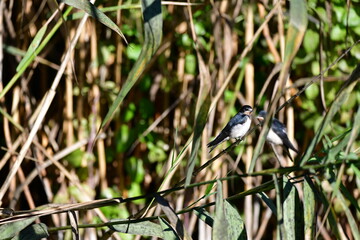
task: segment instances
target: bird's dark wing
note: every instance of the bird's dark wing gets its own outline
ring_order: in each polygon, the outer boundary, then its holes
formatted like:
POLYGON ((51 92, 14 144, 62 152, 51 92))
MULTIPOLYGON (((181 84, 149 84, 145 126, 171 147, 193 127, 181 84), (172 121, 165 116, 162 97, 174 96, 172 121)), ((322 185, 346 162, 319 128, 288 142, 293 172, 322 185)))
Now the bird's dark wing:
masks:
POLYGON ((290 141, 287 134, 285 125, 278 120, 277 119, 273 119, 272 125, 271 127, 274 132, 282 139, 284 146, 291 149, 297 153, 298 153, 298 151, 293 145, 290 141))
POLYGON ((240 124, 244 124, 248 118, 248 115, 241 113, 239 113, 235 115, 229 122, 225 128, 228 127, 229 129, 234 126, 240 124))
POLYGON ((229 137, 231 127, 229 126, 229 122, 225 127, 214 140, 208 143, 207 146, 208 148, 212 148, 210 150, 210 152, 218 145, 224 141, 229 137))

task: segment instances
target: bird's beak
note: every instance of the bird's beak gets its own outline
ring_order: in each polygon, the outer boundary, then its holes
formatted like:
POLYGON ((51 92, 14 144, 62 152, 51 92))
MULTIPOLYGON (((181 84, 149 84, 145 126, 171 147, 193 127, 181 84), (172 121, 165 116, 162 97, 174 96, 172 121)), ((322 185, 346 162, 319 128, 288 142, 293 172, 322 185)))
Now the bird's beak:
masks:
POLYGON ((257 116, 257 120, 261 122, 264 121, 264 118, 259 116, 257 116))

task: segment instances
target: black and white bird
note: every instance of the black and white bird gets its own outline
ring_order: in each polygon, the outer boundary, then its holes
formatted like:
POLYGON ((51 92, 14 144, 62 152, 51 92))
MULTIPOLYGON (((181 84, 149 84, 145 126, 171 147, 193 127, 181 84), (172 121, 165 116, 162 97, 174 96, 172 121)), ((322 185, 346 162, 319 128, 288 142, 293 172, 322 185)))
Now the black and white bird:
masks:
POLYGON ((207 147, 210 148, 210 152, 218 145, 223 142, 230 139, 231 138, 239 139, 243 138, 248 131, 249 131, 251 124, 251 118, 250 116, 253 110, 251 106, 247 105, 244 105, 236 115, 232 118, 230 120, 224 128, 215 139, 207 144, 207 147))
MULTIPOLYGON (((297 153, 298 153, 298 151, 293 145, 289 139, 287 134, 287 130, 284 124, 274 117, 272 121, 271 127, 266 138, 266 141, 272 144, 278 145, 282 145, 286 151, 286 152, 292 161, 292 159, 289 150, 290 149, 297 153)), ((267 112, 263 110, 261 111, 260 111, 257 117, 260 123, 263 123, 265 118, 266 118, 267 112)))

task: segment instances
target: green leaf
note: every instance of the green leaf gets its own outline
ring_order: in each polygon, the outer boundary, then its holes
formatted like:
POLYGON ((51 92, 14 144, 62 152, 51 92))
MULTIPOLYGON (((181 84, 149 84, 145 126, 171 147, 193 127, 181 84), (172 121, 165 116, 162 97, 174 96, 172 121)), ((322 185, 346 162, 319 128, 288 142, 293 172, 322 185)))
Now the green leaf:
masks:
POLYGON ((336 25, 331 29, 331 31, 330 36, 331 40, 336 41, 342 41, 346 36, 346 29, 341 27, 342 26, 336 25))
POLYGON ((121 104, 126 96, 137 81, 143 72, 147 64, 159 46, 161 42, 162 36, 162 26, 163 24, 161 6, 161 0, 141 0, 142 7, 142 11, 144 20, 144 41, 142 49, 139 57, 132 68, 126 81, 122 87, 120 92, 111 106, 102 123, 100 128, 102 128, 109 123, 113 115, 116 110, 121 104))
POLYGON ((271 210, 276 217, 277 213, 277 212, 275 204, 271 201, 271 200, 264 192, 260 192, 259 194, 258 192, 258 195, 265 203, 271 210))
POLYGON ((304 182, 303 189, 304 187, 304 197, 303 202, 304 200, 304 234, 305 239, 314 239, 315 235, 315 219, 316 221, 315 196, 313 190, 312 191, 313 184, 312 180, 307 176, 306 175, 304 182))
POLYGON ((223 199, 222 187, 222 183, 217 180, 218 188, 216 199, 216 206, 214 223, 213 228, 213 239, 215 240, 220 239, 218 240, 231 239, 247 239, 246 231, 244 223, 237 210, 227 201, 223 199))
POLYGON ((69 5, 84 11, 85 12, 106 26, 118 33, 124 40, 127 44, 127 41, 125 37, 118 26, 109 18, 101 11, 93 5, 90 1, 84 0, 61 0, 65 3, 69 5))
POLYGON ((205 222, 205 223, 211 227, 213 227, 214 221, 213 217, 210 215, 211 214, 204 209, 202 208, 195 208, 194 211, 195 215, 201 220, 205 222))
POLYGON ((189 74, 195 75, 196 71, 197 63, 195 55, 191 54, 189 54, 185 56, 185 72, 189 74))
POLYGON ((235 207, 234 207, 227 201, 224 202, 224 203, 226 215, 226 218, 229 224, 228 227, 228 234, 229 234, 227 239, 231 239, 246 240, 247 238, 245 226, 244 222, 235 207))
POLYGON ((292 184, 287 176, 283 176, 283 185, 284 183, 283 192, 284 201, 283 205, 284 227, 286 234, 286 239, 303 239, 300 229, 303 230, 303 227, 299 216, 302 211, 300 207, 300 201, 296 187, 292 184))
POLYGON ((141 51, 142 48, 141 45, 135 44, 137 45, 133 44, 130 44, 126 49, 126 54, 129 59, 136 60, 139 58, 141 51))
POLYGON ((47 227, 44 223, 40 223, 38 224, 34 224, 27 227, 23 230, 16 236, 11 239, 14 240, 30 240, 28 239, 35 240, 39 240, 43 238, 46 238, 50 236, 48 232, 47 227))
POLYGON ((164 238, 164 240, 180 240, 179 236, 177 234, 171 225, 164 219, 160 217, 158 217, 160 224, 161 228, 162 227, 164 238))
POLYGON ((155 237, 164 238, 163 230, 161 226, 158 224, 149 221, 128 223, 128 220, 118 219, 113 219, 109 221, 111 222, 109 223, 114 223, 114 225, 109 225, 109 228, 115 231, 125 233, 137 235, 147 236, 151 236, 155 237), (121 221, 125 221, 122 224, 121 221))
POLYGON ((185 234, 184 227, 181 221, 178 217, 176 213, 167 200, 161 196, 157 194, 155 196, 156 201, 159 203, 162 210, 165 214, 169 220, 176 228, 176 230, 179 235, 181 239, 184 239, 185 234))
POLYGON ((306 31, 304 38, 304 48, 307 53, 310 53, 315 52, 319 44, 319 35, 318 33, 310 29, 306 31))
POLYGON ((2 225, 0 225, 0 239, 7 239, 12 238, 18 234, 18 233, 24 229, 38 218, 35 215, 34 217, 30 217, 22 219, 22 220, 4 224, 2 225))
POLYGON ((25 55, 17 67, 16 69, 17 73, 21 68, 25 66, 26 62, 32 57, 36 56, 35 50, 38 48, 46 32, 47 28, 47 24, 40 28, 40 29, 35 36, 28 49, 25 55))
POLYGON ((314 84, 313 84, 309 86, 305 91, 306 96, 311 100, 313 100, 317 98, 319 94, 319 89, 318 85, 314 84))
POLYGON ((213 240, 221 240, 228 239, 228 231, 227 233, 228 227, 228 223, 226 220, 226 215, 224 207, 224 201, 223 197, 222 184, 218 179, 217 184, 217 188, 216 203, 215 216, 213 230, 213 240))

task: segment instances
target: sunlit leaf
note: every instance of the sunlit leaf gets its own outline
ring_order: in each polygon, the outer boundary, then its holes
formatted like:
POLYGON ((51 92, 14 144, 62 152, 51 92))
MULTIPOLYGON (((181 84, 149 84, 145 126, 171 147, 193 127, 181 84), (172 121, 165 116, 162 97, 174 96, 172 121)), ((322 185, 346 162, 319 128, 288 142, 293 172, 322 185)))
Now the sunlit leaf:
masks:
POLYGON ((47 227, 44 223, 37 223, 39 224, 34 224, 29 226, 24 229, 16 236, 11 239, 12 240, 30 240, 28 239, 34 240, 38 240, 43 239, 49 237, 49 235, 47 227))
POLYGON ((127 41, 125 37, 118 26, 108 17, 101 11, 93 5, 90 1, 84 0, 63 0, 61 1, 69 5, 84 11, 91 16, 106 26, 118 33, 124 40, 127 44, 127 41))
POLYGON ((163 230, 164 240, 179 240, 182 238, 179 238, 179 237, 171 225, 164 219, 160 217, 158 217, 160 224, 163 230))
POLYGON ((19 64, 16 69, 16 71, 19 71, 23 66, 24 68, 25 63, 29 60, 32 55, 35 55, 35 51, 39 46, 45 34, 47 29, 47 25, 42 26, 35 36, 27 51, 25 55, 19 64))
POLYGON ((315 207, 315 195, 312 189, 313 184, 311 179, 310 178, 306 176, 304 182, 303 186, 304 196, 303 200, 304 204, 304 238, 307 239, 314 239, 316 214, 315 207))
POLYGON ((228 228, 229 224, 226 220, 226 214, 224 204, 223 194, 222 185, 221 181, 217 181, 217 188, 216 203, 215 216, 213 230, 213 240, 222 240, 227 239, 228 235, 228 228))
POLYGON ((214 223, 213 228, 213 239, 215 240, 220 239, 218 240, 231 239, 247 239, 247 237, 244 223, 241 217, 236 209, 227 201, 223 199, 222 186, 221 182, 217 181, 218 188, 216 199, 216 206, 214 223))
POLYGON ((0 239, 8 239, 13 237, 17 235, 20 231, 24 229, 37 219, 37 217, 35 216, 33 217, 29 217, 20 221, 17 221, 0 225, 0 239))
POLYGON ((109 222, 114 224, 115 225, 110 225, 109 228, 115 231, 125 233, 132 234, 136 235, 151 236, 162 238, 164 238, 163 230, 161 226, 158 224, 149 221, 128 223, 128 220, 117 219, 113 219, 109 222), (118 223, 122 221, 127 222, 125 223, 118 223))

